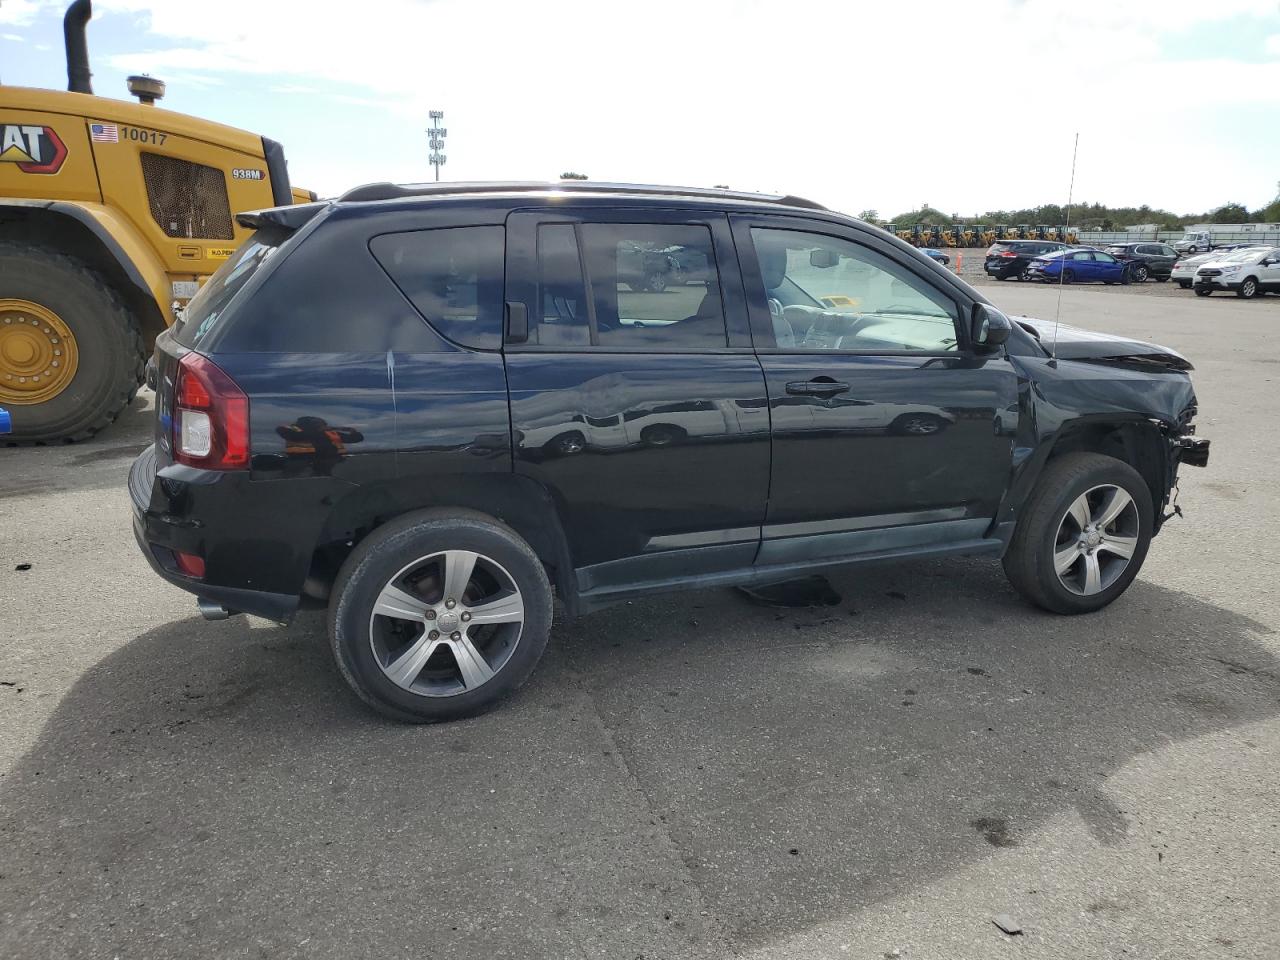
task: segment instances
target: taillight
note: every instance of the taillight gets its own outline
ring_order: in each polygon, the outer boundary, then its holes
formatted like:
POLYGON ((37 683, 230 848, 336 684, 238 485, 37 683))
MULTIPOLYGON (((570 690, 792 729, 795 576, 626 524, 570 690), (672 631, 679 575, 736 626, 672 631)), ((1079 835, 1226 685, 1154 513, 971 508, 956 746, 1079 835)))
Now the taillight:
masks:
POLYGON ((1007 250, 1000 253, 999 254, 1000 257, 1009 258, 1014 258, 1018 256, 1017 252, 1007 250))
POLYGON ((195 352, 188 352, 179 362, 176 384, 173 447, 175 461, 191 466, 219 470, 240 469, 249 464, 248 398, 229 376, 209 359, 195 352))

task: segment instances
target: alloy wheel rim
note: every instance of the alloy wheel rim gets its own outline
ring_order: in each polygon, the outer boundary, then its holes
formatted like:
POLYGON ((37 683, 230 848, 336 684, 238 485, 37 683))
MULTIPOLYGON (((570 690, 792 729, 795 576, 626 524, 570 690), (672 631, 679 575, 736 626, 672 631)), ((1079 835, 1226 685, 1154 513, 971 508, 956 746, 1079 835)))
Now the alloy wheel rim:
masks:
POLYGON ((1250 297, 1255 293, 1256 286, 1253 280, 1246 280, 1243 285, 1242 288, 1246 298, 1250 297))
POLYGON ((65 322, 52 310, 25 299, 0 299, 0 403, 19 405, 39 404, 52 399, 64 391, 74 379, 78 366, 78 352, 74 336, 65 322))
POLYGON ((526 611, 521 593, 510 573, 493 559, 471 551, 447 550, 424 556, 406 565, 387 581, 379 593, 370 616, 369 637, 374 659, 388 680, 407 692, 427 697, 448 697, 470 692, 490 681, 510 660, 521 640, 526 611))
POLYGON ((1060 520, 1053 549, 1054 568, 1060 583, 1068 590, 1080 596, 1096 595, 1111 587, 1128 567, 1138 546, 1140 530, 1137 504, 1128 492, 1113 484, 1103 484, 1085 491, 1072 502, 1060 520))

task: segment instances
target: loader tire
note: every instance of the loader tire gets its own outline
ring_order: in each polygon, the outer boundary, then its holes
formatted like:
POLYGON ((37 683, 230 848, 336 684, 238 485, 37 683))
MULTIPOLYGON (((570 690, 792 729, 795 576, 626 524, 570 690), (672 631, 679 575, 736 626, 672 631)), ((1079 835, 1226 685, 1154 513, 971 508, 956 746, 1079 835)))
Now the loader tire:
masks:
POLYGON ((85 440, 111 424, 135 396, 143 378, 145 356, 139 324, 114 288, 99 274, 77 259, 43 248, 0 242, 0 407, 8 408, 12 421, 12 433, 0 438, 0 444, 44 444, 85 440))

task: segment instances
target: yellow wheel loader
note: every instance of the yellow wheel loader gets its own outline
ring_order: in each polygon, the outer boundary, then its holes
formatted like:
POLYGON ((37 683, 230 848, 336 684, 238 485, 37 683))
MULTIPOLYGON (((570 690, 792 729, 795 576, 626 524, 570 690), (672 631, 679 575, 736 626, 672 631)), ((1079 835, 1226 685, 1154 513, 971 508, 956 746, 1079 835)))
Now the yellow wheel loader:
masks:
POLYGON ((86 439, 109 425, 136 394, 153 340, 172 322, 175 307, 185 303, 249 234, 232 216, 237 211, 315 200, 314 195, 290 186, 282 147, 267 138, 155 107, 165 85, 149 77, 129 77, 129 90, 138 103, 92 95, 85 31, 91 12, 90 0, 75 0, 64 19, 68 92, 0 86, 0 407, 9 410, 13 429, 0 442, 49 443, 86 439))

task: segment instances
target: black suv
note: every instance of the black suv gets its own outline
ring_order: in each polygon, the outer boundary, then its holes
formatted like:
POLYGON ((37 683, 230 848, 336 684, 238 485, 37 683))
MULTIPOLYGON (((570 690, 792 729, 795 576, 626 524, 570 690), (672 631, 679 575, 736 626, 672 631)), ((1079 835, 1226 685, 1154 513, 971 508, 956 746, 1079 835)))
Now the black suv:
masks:
POLYGON ((1052 241, 1026 240, 1007 240, 995 242, 985 253, 984 271, 993 278, 1001 280, 1016 279, 1022 280, 1031 279, 1028 272, 1029 263, 1039 256, 1065 249, 1068 244, 1052 241))
POLYGON ((1104 251, 1119 260, 1133 264, 1129 272, 1130 279, 1134 282, 1143 282, 1150 278, 1167 283, 1178 256, 1171 245, 1157 242, 1133 242, 1108 245, 1104 251))
POLYGON ((1164 347, 1061 328, 1052 359, 1036 322, 1011 321, 965 283, 889 233, 798 198, 591 183, 364 186, 333 202, 279 208, 241 216, 256 232, 192 300, 179 323, 159 338, 149 374, 157 393, 156 441, 131 468, 135 537, 158 575, 195 594, 209 619, 242 611, 286 622, 300 605, 327 604, 333 649, 342 675, 367 703, 402 721, 440 720, 476 712, 513 690, 529 675, 547 643, 555 596, 570 616, 657 591, 777 582, 833 565, 967 554, 1001 558, 1014 587, 1039 606, 1065 614, 1093 611, 1115 599, 1132 582, 1163 519, 1180 462, 1206 463, 1207 443, 1192 436, 1195 401, 1186 360, 1164 347), (659 291, 631 290, 624 263, 634 250, 696 250, 708 264, 705 279, 659 291))

